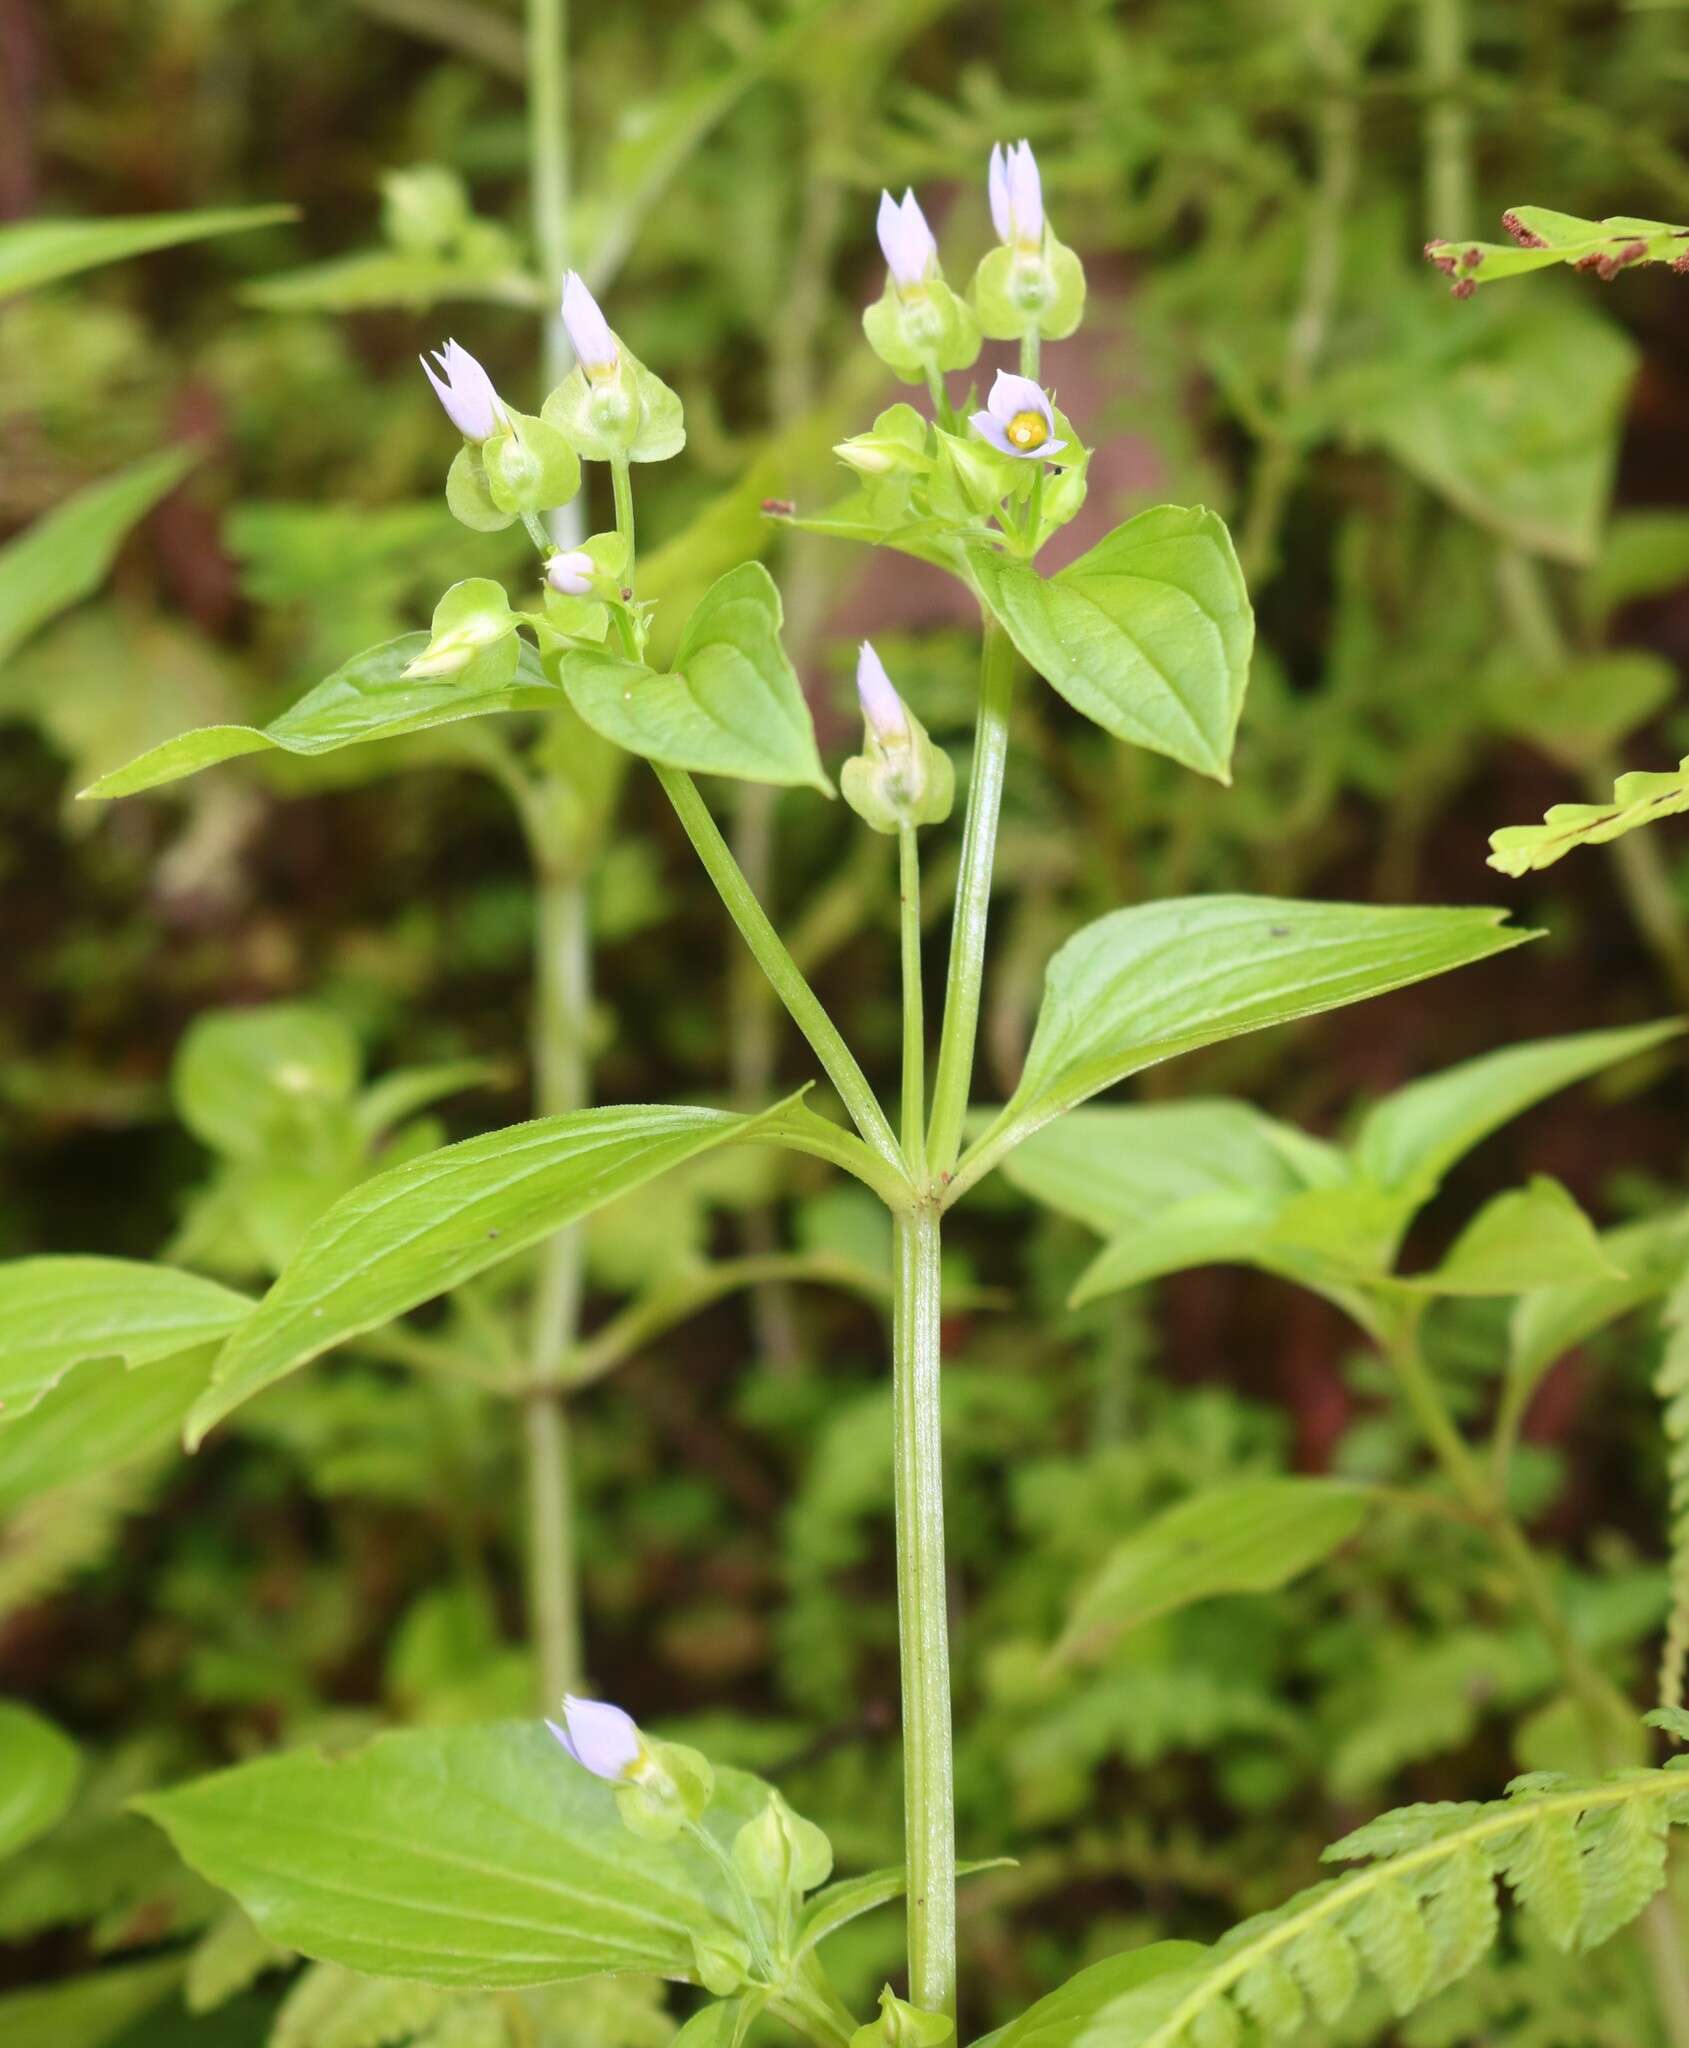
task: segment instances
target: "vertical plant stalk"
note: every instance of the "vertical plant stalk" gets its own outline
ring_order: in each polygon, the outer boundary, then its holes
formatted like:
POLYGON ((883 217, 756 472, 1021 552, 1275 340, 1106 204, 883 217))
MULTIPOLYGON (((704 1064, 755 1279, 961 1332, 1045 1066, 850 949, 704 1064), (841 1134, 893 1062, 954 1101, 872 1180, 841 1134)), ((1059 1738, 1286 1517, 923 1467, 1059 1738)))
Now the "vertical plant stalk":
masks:
POLYGON ((1475 208, 1471 172, 1471 121, 1464 95, 1466 48, 1465 0, 1420 0, 1420 52, 1426 94, 1425 133, 1425 197, 1427 233, 1432 237, 1453 238, 1469 233, 1475 208))
MULTIPOLYGON (((549 1712, 582 1674, 569 1426, 561 1371, 578 1335, 583 1243, 578 1226, 557 1233, 539 1251, 530 1340, 533 1383, 524 1406, 529 1614, 541 1705, 549 1712)), ((551 821, 543 787, 535 795, 543 815, 530 823, 529 842, 536 869, 536 976, 532 1036, 536 1107, 541 1115, 563 1114, 586 1105, 590 1089, 585 1032, 591 996, 590 942, 585 891, 579 862, 551 843, 551 821)), ((571 356, 561 317, 561 282, 567 260, 568 174, 566 0, 527 0, 530 171, 535 243, 549 304, 542 325, 542 360, 548 389, 565 375, 571 356)), ((571 545, 582 529, 579 499, 551 515, 551 537, 561 546, 571 545)))
POLYGON ((927 2010, 954 2016, 956 2008, 956 1951, 954 1807, 940 1401, 940 1221, 933 1205, 919 1201, 896 1216, 894 1319, 894 1443, 899 1639, 901 1664, 909 1980, 912 2002, 927 2010))
POLYGON ((903 1023, 901 1105, 902 1142, 907 1170, 918 1187, 926 1181, 925 1088, 925 1047, 921 947, 921 895, 917 833, 913 826, 904 825, 899 832, 899 887, 903 1023))
POLYGON ((946 995, 927 1144, 928 1168, 942 1180, 950 1174, 959 1155, 974 1061, 990 895, 1008 745, 1016 662, 1014 647, 988 610, 984 610, 981 676, 974 754, 952 931, 946 995))

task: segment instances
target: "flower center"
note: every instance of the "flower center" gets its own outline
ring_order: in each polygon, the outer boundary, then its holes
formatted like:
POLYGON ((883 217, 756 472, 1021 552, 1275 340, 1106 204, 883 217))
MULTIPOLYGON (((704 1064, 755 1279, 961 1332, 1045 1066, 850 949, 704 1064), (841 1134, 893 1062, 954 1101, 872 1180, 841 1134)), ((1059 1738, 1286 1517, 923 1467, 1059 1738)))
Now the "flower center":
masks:
POLYGON ((1036 450, 1048 437, 1048 428, 1041 414, 1032 410, 1025 410, 1014 415, 1007 424, 1005 431, 1007 437, 1016 448, 1027 451, 1036 450))

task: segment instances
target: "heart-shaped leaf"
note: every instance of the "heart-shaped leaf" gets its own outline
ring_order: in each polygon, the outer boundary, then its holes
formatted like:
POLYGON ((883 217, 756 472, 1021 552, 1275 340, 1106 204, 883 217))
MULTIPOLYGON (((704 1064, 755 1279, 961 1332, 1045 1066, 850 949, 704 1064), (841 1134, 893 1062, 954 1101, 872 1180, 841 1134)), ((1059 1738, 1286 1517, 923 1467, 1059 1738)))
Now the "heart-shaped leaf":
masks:
POLYGON ((712 585, 687 624, 671 672, 664 674, 606 652, 575 650, 563 656, 561 673, 572 704, 590 727, 637 755, 678 768, 782 785, 806 784, 832 794, 817 752, 812 722, 799 682, 780 640, 782 609, 778 592, 765 567, 753 560, 729 572, 712 585))
POLYGON ((1070 566, 1046 580, 1028 563, 978 549, 969 559, 979 589, 1024 658, 1073 706, 1119 739, 1154 750, 1221 781, 1229 780, 1231 753, 1246 690, 1254 621, 1243 578, 1224 522, 1207 509, 1163 506, 1132 517, 1070 566))

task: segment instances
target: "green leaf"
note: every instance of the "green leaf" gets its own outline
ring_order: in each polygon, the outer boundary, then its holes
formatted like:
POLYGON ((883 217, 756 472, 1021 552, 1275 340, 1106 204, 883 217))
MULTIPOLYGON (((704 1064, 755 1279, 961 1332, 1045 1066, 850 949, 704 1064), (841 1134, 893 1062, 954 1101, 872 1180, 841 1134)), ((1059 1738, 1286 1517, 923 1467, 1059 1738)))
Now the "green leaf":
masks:
POLYGON ((1681 1020, 1668 1019, 1644 1025, 1535 1040, 1462 1062, 1395 1091, 1365 1114, 1351 1147, 1360 1170, 1379 1185, 1411 1195, 1416 1206, 1429 1199, 1452 1164, 1497 1129, 1549 1095, 1661 1043, 1685 1029, 1681 1020))
POLYGON ((1046 580, 1028 563, 978 550, 968 559, 979 590, 1026 660, 1073 706, 1121 740, 1152 749, 1224 782, 1229 781, 1231 752, 1248 678, 1254 616, 1225 524, 1207 509, 1167 506, 1150 509, 1127 521, 1075 562, 1046 580))
POLYGON ((1504 912, 1481 909, 1418 909, 1301 902, 1216 895, 1118 910, 1079 931, 1056 953, 1047 971, 1045 993, 1019 1088, 994 1123, 964 1158, 958 1175, 970 1182, 1013 1145, 1092 1094, 1154 1063, 1229 1037, 1361 1000, 1512 948, 1533 934, 1501 927, 1504 912))
POLYGON ((161 2006, 183 1977, 183 1962, 177 1956, 92 1971, 48 1986, 0 1995, 0 2039, 21 2048, 113 2048, 143 2017, 161 2006))
POLYGON ((1123 2048, 1138 2036, 1119 2033, 1115 2019, 1120 2008, 1136 2006, 1146 1986, 1153 1990, 1158 1980, 1183 1981, 1208 1953, 1200 1944, 1183 1941, 1161 1941, 1089 1966, 994 2033, 975 2043, 973 2048, 1079 2048, 1123 2048))
MULTIPOLYGON (((856 1919, 904 1895, 907 1874, 901 1865, 834 1882, 806 1901, 799 1927, 795 1953, 801 1956, 856 1919)), ((959 1861, 956 1874, 960 1878, 994 1869, 1018 1867, 1014 1857, 959 1861)))
POLYGON ((1536 1176, 1525 1188, 1500 1194, 1483 1207, 1435 1270, 1403 1279, 1401 1285, 1434 1294, 1485 1296, 1514 1294, 1564 1281, 1596 1282, 1620 1277, 1592 1223, 1561 1184, 1546 1176, 1536 1176))
POLYGON ((1616 216, 1594 221, 1545 208, 1523 205, 1508 209, 1501 221, 1514 240, 1500 245, 1440 239, 1426 243, 1426 258, 1454 279, 1457 296, 1482 284, 1510 278, 1554 264, 1595 271, 1605 282, 1633 264, 1662 261, 1676 264, 1689 248, 1689 228, 1640 217, 1616 216))
POLYGON ((382 248, 362 250, 279 273, 247 285, 240 295, 246 303, 279 313, 344 313, 397 305, 416 313, 450 300, 527 307, 549 306, 550 296, 539 280, 510 260, 506 250, 493 243, 484 251, 442 253, 382 248))
POLYGON ((546 678, 536 651, 523 640, 514 681, 497 648, 448 677, 407 679, 402 671, 429 645, 429 634, 412 632, 369 649, 347 662, 266 727, 223 725, 200 728, 170 740, 101 778, 80 794, 89 798, 112 798, 155 787, 241 755, 274 748, 307 758, 344 747, 393 738, 488 713, 556 708, 563 698, 559 687, 546 678))
POLYGON ((1684 757, 1674 772, 1629 772, 1616 778, 1613 800, 1607 804, 1567 803, 1550 807, 1541 825, 1504 827, 1491 834, 1488 865, 1514 878, 1548 867, 1577 847, 1607 843, 1640 827, 1689 809, 1689 757, 1684 757))
POLYGON ((777 589, 761 563, 748 561, 713 584, 686 626, 671 673, 661 674, 606 652, 573 650, 561 660, 563 683, 575 708, 591 728, 637 755, 679 768, 783 785, 806 784, 832 794, 816 749, 813 727, 801 687, 779 638, 783 611, 777 589))
POLYGON ((177 1448, 183 1420, 209 1380, 215 1346, 205 1343, 131 1373, 120 1360, 92 1359, 76 1367, 24 1414, 0 1427, 0 1514, 10 1513, 40 1496, 96 1474, 114 1472, 157 1453, 177 1448))
MULTIPOLYGON (((712 1943, 727 1938, 738 1917, 722 1871, 685 1835, 659 1845, 639 1839, 621 1824, 612 1787, 572 1764, 537 1721, 388 1734, 340 1760, 304 1752, 260 1760, 136 1802, 140 1810, 163 1827, 189 1866, 236 1898, 266 1937, 310 1956, 368 1972, 444 1984, 521 1986, 608 1972, 641 1972, 696 1982, 694 1936, 712 1943)), ((704 1824, 724 1845, 767 1801, 768 1787, 739 1771, 721 1770, 704 1824)))
POLYGON ((0 1699, 0 1857, 9 1856, 52 1827, 69 1808, 80 1772, 80 1760, 76 1745, 53 1724, 21 1704, 0 1699))
POLYGON ((1490 715, 1502 729, 1535 745, 1570 770, 1580 770, 1590 760, 1615 749, 1629 735, 1654 718, 1676 695, 1677 677, 1673 663, 1640 649, 1613 649, 1548 668, 1507 651, 1485 670, 1485 694, 1490 715))
POLYGON ((130 1367, 143 1366, 221 1338, 253 1311, 251 1301, 211 1281, 171 1267, 96 1256, 44 1255, 0 1265, 0 1429, 29 1411, 71 1368, 89 1359, 120 1358, 130 1367))
POLYGON ((115 476, 81 490, 0 550, 0 663, 4 663, 40 626, 93 592, 103 582, 122 540, 134 525, 177 484, 196 459, 195 449, 177 446, 150 455, 115 476))
POLYGON ((669 1169, 723 1143, 756 1136, 764 1120, 779 1120, 788 1103, 758 1118, 705 1109, 663 1106, 605 1107, 537 1120, 446 1147, 377 1174, 345 1195, 314 1223, 247 1325, 223 1350, 211 1385, 189 1417, 188 1444, 194 1449, 214 1425, 255 1394, 347 1339, 380 1326, 503 1261, 669 1169))
POLYGON ((1366 1490, 1330 1480, 1282 1477, 1242 1481, 1204 1491, 1155 1516, 1112 1552, 1097 1577, 1076 1602, 1053 1654, 1063 1661, 1095 1659, 1129 1631, 1169 1612, 1222 1594, 1272 1592, 1331 1554, 1355 1533, 1370 1511, 1366 1490))
POLYGON ((296 1144, 314 1109, 347 1104, 358 1084, 361 1062, 356 1037, 340 1015, 319 1005, 289 1003, 207 1013, 195 1020, 176 1055, 171 1074, 172 1099, 185 1125, 208 1147, 230 1158, 258 1159, 271 1155, 283 1144, 296 1144))
POLYGON ((284 204, 255 207, 68 221, 30 221, 0 228, 0 298, 85 270, 159 249, 298 218, 297 209, 284 204))

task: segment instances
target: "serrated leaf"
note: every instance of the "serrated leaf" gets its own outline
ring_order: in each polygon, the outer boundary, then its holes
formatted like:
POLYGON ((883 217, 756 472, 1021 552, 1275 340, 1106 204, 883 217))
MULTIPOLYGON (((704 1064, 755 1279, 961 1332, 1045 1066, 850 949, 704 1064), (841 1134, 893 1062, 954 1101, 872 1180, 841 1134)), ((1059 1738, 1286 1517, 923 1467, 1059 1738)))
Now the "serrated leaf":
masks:
POLYGON ((1466 1974, 1495 1944, 1499 1931, 1499 1906, 1494 1875, 1482 1854, 1468 1845, 1452 1854, 1435 1892, 1425 1906, 1425 1917, 1432 1944, 1432 1988, 1441 1987, 1466 1974))
POLYGON ((1682 759, 1674 772, 1628 772, 1617 779, 1611 804, 1567 803, 1550 807, 1541 825, 1504 827, 1491 834, 1488 865, 1514 878, 1548 867, 1579 846, 1603 844, 1634 830, 1689 809, 1689 757, 1682 759))
POLYGON ((970 555, 969 568, 984 598, 1027 661, 1071 704, 1117 738, 1157 751, 1218 780, 1229 781, 1230 759, 1247 683, 1254 628, 1248 595, 1224 522, 1207 509, 1163 506, 1136 515, 1055 576, 1045 579, 1031 564, 981 550, 970 555))
MULTIPOLYGON (((379 1975, 471 1986, 520 1986, 624 1970, 695 1981, 693 1938, 723 1939, 738 1915, 720 1868, 685 1836, 661 1845, 641 1840, 621 1824, 612 1788, 570 1762, 541 1725, 527 1722, 386 1734, 351 1756, 332 1761, 312 1752, 267 1758, 137 1802, 196 1871, 235 1896, 266 1936, 309 1956, 379 1975)), ((768 1798, 768 1787, 740 1772, 720 1769, 704 1825, 726 1846, 768 1798)))
POLYGON ((104 581, 123 539, 136 524, 179 483, 197 458, 194 448, 177 446, 150 455, 110 478, 82 489, 0 549, 0 664, 4 663, 38 628, 91 593, 104 581))
POLYGON ((44 1255, 0 1265, 0 1428, 29 1411, 71 1368, 91 1359, 120 1358, 130 1367, 143 1366, 222 1338, 253 1310, 247 1298, 202 1277, 167 1266, 93 1256, 44 1255))
POLYGON ((160 249, 295 219, 298 209, 287 205, 269 205, 238 209, 218 209, 98 219, 29 221, 0 227, 0 299, 76 273, 160 249))
POLYGON ((0 1857, 10 1856, 53 1826, 69 1807, 81 1771, 77 1746, 52 1723, 20 1703, 0 1699, 0 1857))
POLYGON ((1577 1945, 1581 1949, 1594 1948, 1635 1919, 1662 1888, 1667 1874, 1667 1814, 1650 1808, 1621 1806, 1589 1817, 1580 1832, 1584 1904, 1577 1945))
POLYGON ((1127 1631, 1191 1603, 1221 1595, 1274 1591, 1329 1555, 1357 1531, 1370 1509, 1366 1490, 1331 1480, 1282 1477, 1240 1481, 1206 1490, 1152 1518, 1113 1551, 1097 1578, 1076 1601, 1054 1654, 1063 1660, 1102 1655, 1127 1631))
POLYGON ((1119 910, 1082 929, 1057 952, 1047 969, 1044 997, 1019 1086, 1010 1102, 961 1163, 963 1177, 971 1160, 994 1160, 1043 1125, 1098 1091, 1157 1062, 1217 1041, 1376 995, 1509 949, 1533 934, 1503 928, 1500 911, 1384 908, 1214 895, 1119 910))
POLYGON ((1358 1995, 1362 1976, 1361 1962, 1353 1944, 1343 1930, 1326 1919, 1313 1922, 1299 1934, 1287 1952, 1287 1962, 1297 1976, 1320 2019, 1327 2025, 1337 2025, 1358 1995))
POLYGON ((1405 2014, 1424 1997, 1434 1960, 1430 1933, 1415 1897, 1405 1884, 1391 1879, 1370 1889, 1347 1919, 1345 1929, 1374 1973, 1379 1977, 1396 2014, 1405 2014))
POLYGON ((508 675, 508 655, 495 647, 450 677, 406 678, 403 670, 430 644, 428 633, 410 633, 369 649, 350 660, 267 726, 215 725, 181 734, 105 775, 80 794, 88 798, 114 798, 158 786, 243 755, 273 749, 309 758, 354 745, 396 738, 469 718, 509 711, 555 709, 563 702, 561 687, 547 679, 535 649, 523 640, 514 679, 508 675))
POLYGON ((314 1223, 249 1322, 223 1350, 210 1388, 188 1417, 189 1447, 243 1402, 332 1347, 441 1295, 671 1168, 723 1143, 748 1138, 791 1106, 782 1103, 760 1118, 704 1109, 636 1105, 599 1108, 533 1121, 449 1146, 377 1174, 345 1195, 314 1223))
POLYGON ((604 651, 573 649, 561 659, 562 680, 573 705, 589 727, 635 754, 678 768, 781 785, 806 784, 831 795, 831 785, 822 768, 803 691, 780 640, 782 611, 778 590, 762 564, 748 561, 713 584, 687 624, 671 672, 664 674, 604 651))
POLYGON ((1522 1906, 1539 1920, 1552 1943, 1566 1953, 1576 1948, 1587 1900, 1574 1816, 1559 1810, 1532 1815, 1508 1851, 1502 1872, 1522 1906))
POLYGON ((1307 2017, 1306 2004, 1296 1980, 1275 1956, 1264 1956, 1240 1977, 1233 1994, 1238 2004, 1258 2026, 1271 2035, 1291 2034, 1304 2025, 1307 2017))
POLYGON ((1546 1176, 1535 1176, 1525 1188, 1506 1192, 1489 1201, 1461 1234, 1441 1264, 1431 1272, 1402 1279, 1398 1284, 1432 1294, 1478 1296, 1511 1295, 1563 1281, 1597 1282, 1620 1277, 1592 1223, 1561 1184, 1546 1176))

